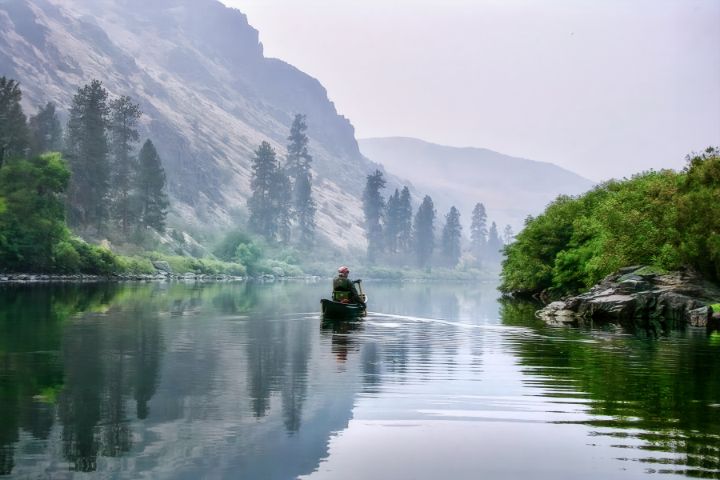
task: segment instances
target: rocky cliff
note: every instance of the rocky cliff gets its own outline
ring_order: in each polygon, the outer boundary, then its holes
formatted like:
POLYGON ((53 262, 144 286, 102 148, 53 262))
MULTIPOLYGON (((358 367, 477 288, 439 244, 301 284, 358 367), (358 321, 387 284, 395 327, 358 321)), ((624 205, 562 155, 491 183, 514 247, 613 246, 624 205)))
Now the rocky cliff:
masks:
POLYGON ((18 79, 23 90, 26 111, 30 113, 49 100, 57 103, 61 111, 67 112, 76 89, 94 78, 102 80, 111 95, 130 95, 143 107, 142 135, 151 137, 158 147, 168 174, 169 189, 173 202, 173 214, 188 223, 221 228, 231 225, 243 212, 249 192, 250 164, 253 150, 266 138, 282 154, 294 114, 306 113, 314 163, 319 232, 339 247, 363 246, 362 213, 359 199, 366 174, 378 167, 360 154, 351 123, 337 112, 320 82, 282 61, 264 57, 258 34, 242 13, 213 0, 1 0, 0 5, 0 74, 18 79))
POLYGON ((720 318, 715 317, 711 304, 720 300, 720 288, 704 279, 694 271, 690 269, 666 273, 660 273, 648 267, 635 266, 625 268, 605 279, 586 293, 551 303, 536 313, 538 317, 551 324, 583 323, 595 321, 616 323, 627 327, 653 330, 659 333, 663 330, 688 326, 720 328, 720 318))

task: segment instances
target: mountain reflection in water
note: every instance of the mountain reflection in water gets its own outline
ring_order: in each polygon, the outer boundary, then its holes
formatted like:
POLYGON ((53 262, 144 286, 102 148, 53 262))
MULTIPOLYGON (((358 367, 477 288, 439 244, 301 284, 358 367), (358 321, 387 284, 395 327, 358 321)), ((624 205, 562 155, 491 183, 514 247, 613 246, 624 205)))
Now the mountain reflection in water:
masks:
POLYGON ((95 471, 109 477, 294 479, 299 478, 521 478, 632 478, 651 472, 720 479, 720 338, 692 328, 658 339, 607 331, 548 327, 533 318, 534 305, 499 301, 493 285, 365 282, 371 297, 369 316, 354 322, 323 321, 319 315, 319 299, 326 294, 327 282, 267 284, 152 284, 1 287, 0 292, 0 474, 10 478, 69 477, 95 471))

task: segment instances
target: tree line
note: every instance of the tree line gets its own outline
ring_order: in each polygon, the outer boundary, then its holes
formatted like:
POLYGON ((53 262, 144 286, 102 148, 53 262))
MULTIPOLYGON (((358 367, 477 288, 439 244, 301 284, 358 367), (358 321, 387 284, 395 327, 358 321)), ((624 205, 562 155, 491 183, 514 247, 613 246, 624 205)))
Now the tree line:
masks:
POLYGON ((105 234, 111 228, 126 235, 131 231, 141 231, 149 227, 159 231, 164 229, 168 205, 165 174, 160 157, 151 140, 147 139, 138 152, 140 108, 128 95, 111 99, 100 81, 94 80, 79 89, 73 97, 66 126, 63 131, 55 103, 50 102, 39 108, 37 113, 28 119, 21 106, 22 92, 18 83, 12 79, 0 76, 0 259, 7 268, 46 270, 103 270, 102 263, 113 264, 113 257, 103 258, 104 253, 70 236, 66 222, 77 230, 105 234), (86 260, 91 264, 81 265, 86 260))
POLYGON ((457 266, 465 252, 469 254, 468 259, 472 266, 479 266, 484 263, 497 263, 500 259, 500 252, 504 245, 512 241, 513 233, 509 224, 504 231, 504 240, 500 237, 495 221, 487 228, 487 214, 483 203, 477 203, 472 213, 471 234, 469 248, 464 247, 459 210, 453 205, 445 216, 445 222, 437 239, 437 214, 432 198, 426 194, 413 216, 413 210, 410 192, 406 186, 401 190, 396 189, 386 200, 382 192, 387 183, 381 171, 377 170, 366 177, 366 184, 362 197, 368 245, 367 256, 370 263, 381 262, 396 265, 404 265, 413 261, 419 268, 427 268, 434 264, 451 268, 457 266), (439 247, 438 255, 434 255, 436 247, 439 247))
POLYGON ((720 153, 717 148, 708 148, 705 152, 688 156, 686 168, 680 173, 670 170, 644 172, 629 179, 609 181, 578 197, 561 196, 548 206, 540 216, 528 218, 524 228, 514 243, 505 249, 506 258, 503 263, 501 290, 508 293, 533 294, 546 291, 552 296, 560 296, 586 290, 606 276, 629 265, 647 265, 671 271, 688 264, 711 280, 720 280, 720 153))
POLYGON ((249 228, 269 241, 287 245, 292 243, 303 246, 311 246, 314 242, 316 225, 315 221, 317 206, 312 194, 312 157, 309 153, 306 118, 304 114, 296 114, 288 136, 287 153, 284 163, 279 159, 277 153, 267 141, 263 141, 255 152, 252 162, 251 195, 248 201, 249 218, 248 223, 249 228))

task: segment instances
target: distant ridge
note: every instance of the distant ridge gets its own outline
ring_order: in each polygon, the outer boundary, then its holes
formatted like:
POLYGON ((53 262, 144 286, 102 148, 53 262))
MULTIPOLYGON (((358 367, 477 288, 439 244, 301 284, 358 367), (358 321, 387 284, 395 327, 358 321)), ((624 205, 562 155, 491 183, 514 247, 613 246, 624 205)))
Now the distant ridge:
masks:
POLYGON ((382 164, 390 173, 409 180, 420 193, 432 195, 440 215, 444 215, 452 204, 461 210, 463 222, 469 226, 471 210, 477 202, 485 203, 490 221, 497 221, 499 229, 508 223, 517 231, 521 227, 526 216, 540 213, 545 205, 561 194, 576 195, 593 187, 593 182, 579 175, 554 164, 510 156, 484 148, 444 146, 409 137, 362 138, 359 142, 362 153, 371 160, 382 164))
POLYGON ((365 247, 365 237, 360 199, 366 175, 377 169, 360 154, 350 121, 338 113, 320 82, 283 61, 265 57, 257 32, 242 13, 213 0, 0 0, 0 73, 21 82, 25 112, 32 116, 38 106, 52 100, 65 118, 76 90, 94 78, 101 80, 111 96, 129 95, 142 106, 141 135, 152 138, 164 162, 172 204, 170 219, 212 230, 229 228, 245 215, 253 153, 263 139, 269 141, 282 159, 294 114, 306 113, 313 163, 318 235, 338 247, 365 247))

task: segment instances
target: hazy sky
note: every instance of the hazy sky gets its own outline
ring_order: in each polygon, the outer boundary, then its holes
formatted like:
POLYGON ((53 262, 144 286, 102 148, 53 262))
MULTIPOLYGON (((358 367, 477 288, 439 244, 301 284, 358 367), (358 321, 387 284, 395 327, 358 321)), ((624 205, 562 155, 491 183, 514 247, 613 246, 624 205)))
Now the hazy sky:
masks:
POLYGON ((595 180, 625 176, 649 168, 682 168, 686 153, 720 143, 720 0, 474 0, 222 0, 240 9, 260 32, 266 55, 283 59, 322 81, 339 112, 351 119, 359 138, 377 136, 410 136, 441 144, 485 147, 505 153, 559 164, 595 180))

